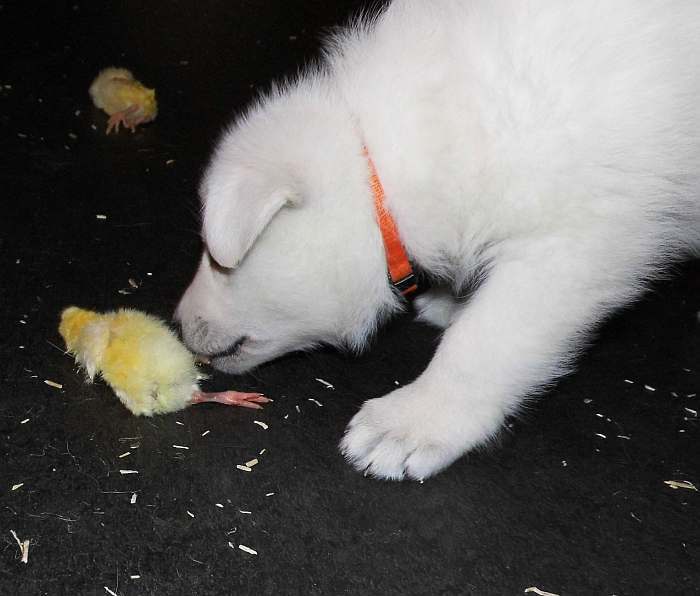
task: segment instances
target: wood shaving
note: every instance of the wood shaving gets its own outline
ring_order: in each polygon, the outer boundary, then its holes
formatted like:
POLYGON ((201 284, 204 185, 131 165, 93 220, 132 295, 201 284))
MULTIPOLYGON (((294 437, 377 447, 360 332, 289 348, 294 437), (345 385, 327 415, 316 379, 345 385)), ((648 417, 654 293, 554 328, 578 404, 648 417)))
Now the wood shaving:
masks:
POLYGON ((44 380, 44 382, 45 384, 55 388, 58 389, 62 389, 63 387, 63 385, 59 383, 55 382, 51 380, 44 380))
POLYGON ((195 515, 191 512, 188 510, 186 512, 190 517, 195 518, 195 515))
POLYGON ((130 504, 135 504, 137 499, 137 494, 135 493, 133 493, 130 500, 130 504))
POLYGON ((628 379, 624 379, 624 382, 630 384, 634 384, 634 381, 628 379))
POLYGON ((268 497, 275 495, 275 493, 273 492, 268 492, 270 493, 266 493, 265 496, 268 497))
POLYGON ((140 473, 136 470, 120 469, 120 474, 125 475, 132 474, 136 474, 140 473))
POLYGON ((255 420, 254 423, 255 424, 266 430, 269 428, 267 424, 261 421, 255 420))
POLYGON ((190 450, 188 446, 185 446, 173 444, 172 447, 178 449, 190 450))
POLYGON ((259 453, 259 455, 263 455, 266 451, 266 448, 263 448, 259 453))
POLYGON ((26 424, 30 419, 31 418, 27 418, 23 420, 19 423, 22 424, 26 424))
POLYGON ((524 590, 524 593, 534 593, 540 596, 560 596, 557 594, 545 591, 542 590, 536 587, 529 587, 524 590))
POLYGON ((106 220, 107 218, 107 216, 103 214, 96 214, 96 219, 102 220, 106 220))
POLYGON ((210 430, 207 430, 200 435, 203 437, 210 433, 210 430))
POLYGON ((25 564, 29 563, 28 562, 29 550, 29 545, 30 541, 28 539, 21 542, 14 530, 10 530, 10 532, 16 541, 20 550, 21 558, 21 562, 25 564))
POLYGON ((184 425, 184 423, 180 421, 175 421, 176 424, 180 425, 184 425))
POLYGON ((663 483, 674 489, 685 489, 689 490, 698 491, 694 484, 689 481, 682 481, 668 480, 663 483))
POLYGON ((130 450, 119 455, 118 458, 123 458, 128 456, 132 454, 131 453, 130 450))
POLYGON ((19 484, 14 484, 11 489, 13 491, 17 490, 23 486, 24 486, 24 483, 17 483, 19 484))
POLYGON ((256 555, 259 553, 253 549, 245 545, 239 543, 238 548, 241 550, 252 555, 256 555))
POLYGON ((252 514, 252 512, 247 510, 239 510, 239 513, 244 514, 252 514))
POLYGON ((258 464, 259 462, 260 461, 256 458, 253 459, 246 462, 245 461, 245 466, 249 468, 251 468, 258 464))
POLYGON ((118 596, 118 594, 106 586, 104 586, 105 591, 111 595, 112 596, 118 596))
POLYGON ((317 406, 322 407, 323 407, 323 404, 317 400, 313 398, 308 398, 308 401, 311 401, 317 405, 317 406))
POLYGON ((141 577, 142 576, 135 574, 137 575, 130 575, 130 579, 140 579, 141 577))
POLYGON ((655 392, 656 390, 657 389, 653 387, 645 384, 643 388, 651 392, 655 392))
POLYGON ((320 378, 316 378, 315 380, 322 384, 328 389, 334 389, 334 386, 330 383, 320 378))
POLYGON ((237 467, 236 468, 242 471, 248 472, 252 472, 252 470, 250 467, 243 465, 239 464, 235 466, 237 467))
POLYGON ((595 433, 595 435, 601 438, 605 439, 607 438, 606 435, 605 435, 601 433, 595 433))
POLYGON ((220 508, 224 508, 224 505, 220 503, 216 503, 215 506, 220 508))

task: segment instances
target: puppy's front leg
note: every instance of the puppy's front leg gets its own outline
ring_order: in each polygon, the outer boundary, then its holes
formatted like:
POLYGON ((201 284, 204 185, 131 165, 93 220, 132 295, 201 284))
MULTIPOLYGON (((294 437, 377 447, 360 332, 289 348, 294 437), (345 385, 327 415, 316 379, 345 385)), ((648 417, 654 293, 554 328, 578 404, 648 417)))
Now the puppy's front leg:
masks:
POLYGON ((570 358, 585 332, 612 306, 629 297, 629 285, 624 283, 608 258, 603 266, 595 265, 596 258, 584 259, 579 245, 574 255, 567 246, 542 245, 538 248, 528 247, 528 253, 500 259, 471 301, 456 314, 428 368, 415 382, 384 397, 367 401, 351 422, 341 444, 341 450, 356 468, 380 478, 400 479, 406 476, 419 479, 434 475, 467 451, 485 442, 496 433, 507 415, 517 409, 520 402, 564 372, 570 358))

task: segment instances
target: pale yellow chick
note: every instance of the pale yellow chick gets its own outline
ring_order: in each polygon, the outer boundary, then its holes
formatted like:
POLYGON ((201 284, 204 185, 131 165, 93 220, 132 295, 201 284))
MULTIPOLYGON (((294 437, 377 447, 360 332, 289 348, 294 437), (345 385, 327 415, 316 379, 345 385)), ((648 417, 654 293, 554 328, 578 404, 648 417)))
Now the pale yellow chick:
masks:
POLYGON ((216 393, 202 393, 198 382, 205 377, 198 372, 193 356, 164 322, 152 316, 135 310, 123 309, 102 314, 72 306, 62 311, 59 329, 68 350, 85 370, 91 383, 98 374, 109 384, 122 402, 133 414, 148 416, 181 410, 191 404, 211 401, 257 409, 271 400, 258 393, 243 393, 232 391, 216 393))
POLYGON ((95 106, 103 110, 110 116, 105 134, 110 133, 113 129, 118 132, 120 123, 133 131, 140 124, 154 120, 157 114, 157 104, 154 89, 147 88, 134 78, 129 70, 121 68, 110 67, 101 71, 91 85, 89 91, 95 106))

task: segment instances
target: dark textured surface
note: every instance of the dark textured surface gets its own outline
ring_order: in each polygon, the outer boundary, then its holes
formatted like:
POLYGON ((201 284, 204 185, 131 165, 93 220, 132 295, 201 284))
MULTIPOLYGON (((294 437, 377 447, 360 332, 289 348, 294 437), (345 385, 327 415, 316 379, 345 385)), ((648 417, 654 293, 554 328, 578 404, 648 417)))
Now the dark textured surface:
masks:
POLYGON ((296 594, 520 594, 530 585, 559 594, 700 594, 700 494, 689 490, 670 490, 664 480, 688 480, 700 486, 698 424, 692 411, 700 409, 698 390, 700 265, 688 264, 639 304, 609 321, 575 373, 538 401, 502 435, 500 444, 470 456, 426 483, 382 483, 364 478, 346 466, 335 448, 345 425, 364 399, 380 395, 420 374, 439 335, 405 318, 390 324, 367 354, 357 358, 329 351, 287 357, 240 379, 217 376, 211 386, 260 389, 276 400, 261 413, 208 405, 153 419, 133 418, 102 383, 87 386, 62 351, 56 329, 59 310, 70 302, 96 308, 131 306, 167 317, 188 281, 198 257, 196 185, 212 143, 226 121, 270 79, 290 73, 317 50, 319 33, 362 4, 357 1, 202 1, 196 2, 42 3, 0 7, 4 66, 0 82, 0 138, 3 215, 0 221, 0 462, 0 594, 107 594, 106 587, 121 595, 296 594), (155 122, 133 134, 104 137, 105 116, 90 105, 86 89, 98 69, 111 64, 125 65, 158 91, 161 113, 155 122), (31 542, 29 564, 22 565, 11 530, 31 542), (234 467, 266 450, 251 474, 234 467), (229 542, 257 549, 257 557, 229 547, 229 542), (61 391, 42 383, 46 378, 64 384, 61 391), (139 475, 120 475, 119 469, 138 469, 139 475), (326 389, 316 378, 328 379, 336 389, 326 389), (252 422, 257 419, 270 424, 266 431, 252 422))

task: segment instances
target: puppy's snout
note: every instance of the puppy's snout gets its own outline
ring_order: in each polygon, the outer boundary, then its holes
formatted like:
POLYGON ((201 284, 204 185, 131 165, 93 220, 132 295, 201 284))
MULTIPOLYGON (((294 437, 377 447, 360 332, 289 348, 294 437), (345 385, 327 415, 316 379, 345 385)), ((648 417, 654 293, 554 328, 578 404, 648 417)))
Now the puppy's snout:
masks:
POLYGON ((176 315, 175 319, 180 325, 182 338, 185 344, 193 351, 199 353, 207 353, 206 346, 209 343, 210 327, 208 322, 200 317, 195 317, 189 320, 180 318, 176 315))

